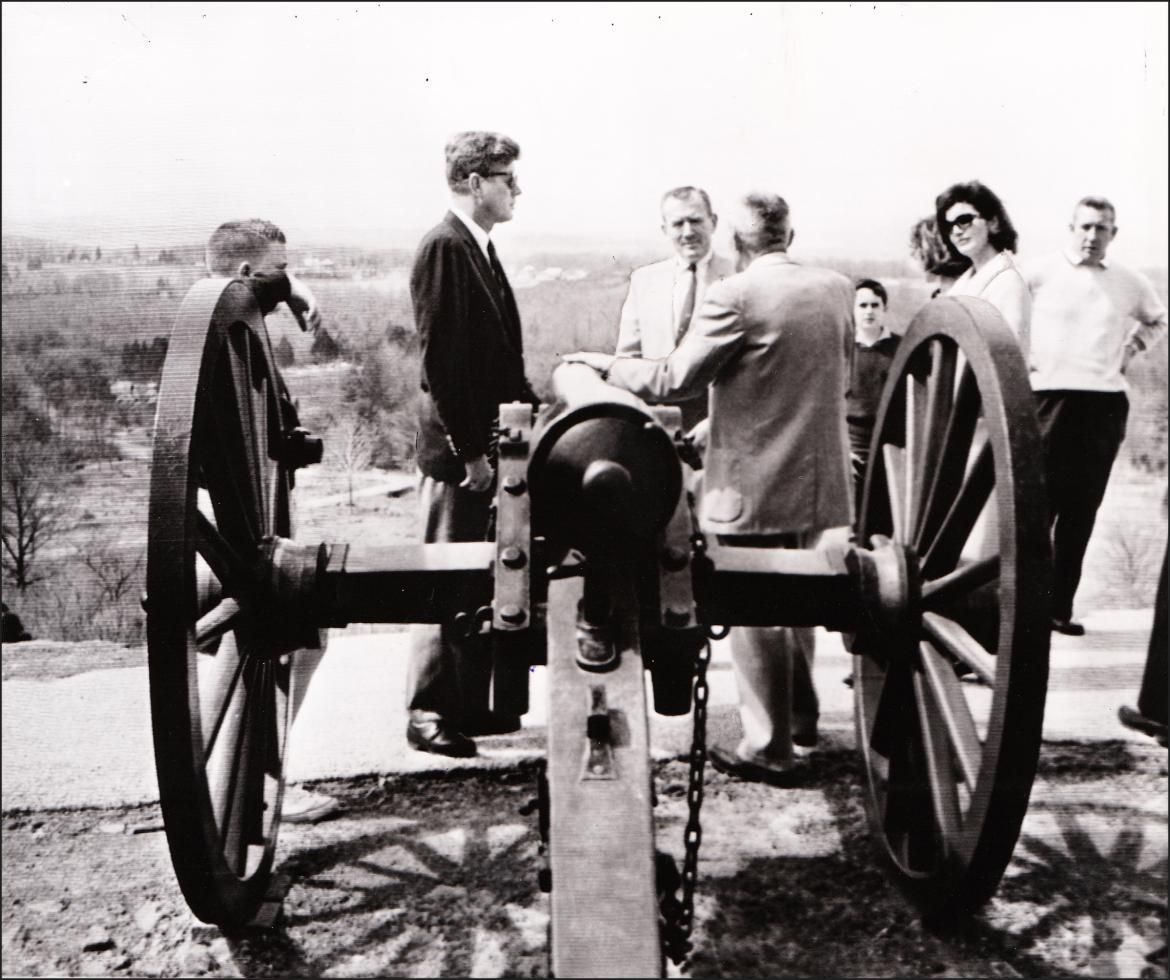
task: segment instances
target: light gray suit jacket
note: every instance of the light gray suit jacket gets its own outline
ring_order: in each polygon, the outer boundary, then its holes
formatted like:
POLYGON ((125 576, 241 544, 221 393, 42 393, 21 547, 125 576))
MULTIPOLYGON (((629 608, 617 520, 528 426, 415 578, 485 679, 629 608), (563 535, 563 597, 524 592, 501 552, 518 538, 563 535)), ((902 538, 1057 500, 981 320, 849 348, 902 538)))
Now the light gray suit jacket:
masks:
POLYGON ((816 531, 852 523, 852 508, 845 401, 854 331, 852 315, 854 289, 849 279, 832 271, 799 265, 784 253, 759 255, 744 271, 710 287, 701 308, 679 346, 663 360, 616 358, 609 375, 610 382, 652 402, 680 400, 710 388, 710 428, 705 456, 700 525, 707 533, 734 535, 816 531))
MULTIPOLYGON (((678 273, 678 258, 672 258, 637 268, 631 273, 629 289, 622 309, 616 352, 618 356, 637 357, 653 359, 665 358, 675 347, 676 326, 673 310, 673 295, 675 280, 678 273)), ((736 273, 735 262, 716 253, 712 255, 707 271, 707 287, 736 273)), ((696 302, 695 312, 699 310, 702 302, 696 302)))

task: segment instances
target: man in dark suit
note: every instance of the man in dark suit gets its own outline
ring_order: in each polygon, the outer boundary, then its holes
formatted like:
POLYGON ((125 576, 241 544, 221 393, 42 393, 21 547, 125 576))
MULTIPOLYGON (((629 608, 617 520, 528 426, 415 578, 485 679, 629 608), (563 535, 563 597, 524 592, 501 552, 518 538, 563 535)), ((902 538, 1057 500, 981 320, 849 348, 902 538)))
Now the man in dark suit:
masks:
MULTIPOLYGON (((415 256, 410 287, 422 358, 417 455, 425 542, 478 541, 487 538, 496 459, 496 429, 499 403, 520 401, 538 404, 524 371, 520 320, 513 293, 489 236, 494 225, 511 220, 519 186, 514 164, 521 153, 516 142, 498 133, 466 132, 456 135, 446 146, 446 170, 452 206, 441 222, 424 236, 415 256)), ((451 623, 418 631, 407 677, 408 743, 418 750, 456 757, 476 755, 476 744, 467 736, 515 731, 520 719, 489 713, 490 656, 483 636, 467 637, 451 623)))

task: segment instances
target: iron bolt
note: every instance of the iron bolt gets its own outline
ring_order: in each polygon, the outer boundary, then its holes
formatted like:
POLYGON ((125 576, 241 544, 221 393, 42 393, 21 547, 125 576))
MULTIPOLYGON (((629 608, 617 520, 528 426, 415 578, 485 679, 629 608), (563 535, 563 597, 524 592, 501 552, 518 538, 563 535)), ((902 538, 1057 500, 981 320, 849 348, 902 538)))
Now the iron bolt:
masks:
POLYGON ((664 622, 667 627, 678 628, 684 627, 690 623, 690 616, 689 611, 682 607, 676 606, 672 606, 665 609, 664 622))
POLYGON ((501 561, 507 568, 514 569, 518 569, 524 566, 527 560, 524 551, 514 546, 504 548, 501 554, 501 561))
POLYGON ((511 625, 518 625, 524 622, 527 617, 525 611, 518 606, 510 604, 503 606, 500 610, 500 617, 502 621, 511 625))
POLYGON ((508 476, 503 483, 503 489, 511 495, 516 496, 523 494, 526 490, 526 483, 523 478, 516 476, 508 476))

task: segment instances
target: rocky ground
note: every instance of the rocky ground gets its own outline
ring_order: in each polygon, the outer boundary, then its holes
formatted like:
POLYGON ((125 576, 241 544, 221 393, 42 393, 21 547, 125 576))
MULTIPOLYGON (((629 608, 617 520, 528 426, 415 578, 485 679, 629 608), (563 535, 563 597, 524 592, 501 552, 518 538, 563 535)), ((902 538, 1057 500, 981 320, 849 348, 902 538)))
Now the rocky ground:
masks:
MULTIPOLYGON (((534 817, 518 812, 534 791, 535 768, 529 763, 501 771, 333 780, 314 786, 344 800, 344 814, 320 825, 283 827, 276 866, 288 892, 272 925, 228 934, 192 918, 175 883, 157 807, 5 813, 3 861, 3 971, 5 976, 548 976, 548 897, 538 889, 539 846, 534 817)), ((951 933, 931 933, 882 871, 865 824, 860 769, 852 748, 828 744, 818 758, 811 783, 800 790, 777 790, 708 773, 694 954, 681 973, 692 976, 1166 976, 1166 751, 1123 742, 1047 743, 1017 855, 995 899, 984 912, 951 933), (1149 834, 1151 798, 1164 803, 1152 821, 1161 844, 1149 834)), ((656 767, 658 845, 680 857, 685 819, 686 764, 667 760, 656 767)))

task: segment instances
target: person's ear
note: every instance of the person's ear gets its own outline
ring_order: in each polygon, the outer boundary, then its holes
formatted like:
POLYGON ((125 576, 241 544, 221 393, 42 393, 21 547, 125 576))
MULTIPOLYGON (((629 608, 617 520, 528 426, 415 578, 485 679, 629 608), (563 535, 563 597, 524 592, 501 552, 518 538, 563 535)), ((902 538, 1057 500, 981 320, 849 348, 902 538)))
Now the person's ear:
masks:
POLYGON ((237 277, 242 278, 249 276, 252 270, 251 264, 246 260, 241 262, 237 270, 237 277))
POLYGON ((717 229, 718 221, 718 216, 712 212, 711 217, 712 230, 717 229))
POLYGON ((790 247, 795 237, 795 233, 794 229, 790 229, 788 235, 788 241, 786 247, 790 247))
POLYGON ((997 234, 999 230, 999 222, 997 217, 994 217, 988 221, 988 229, 989 235, 997 234))

